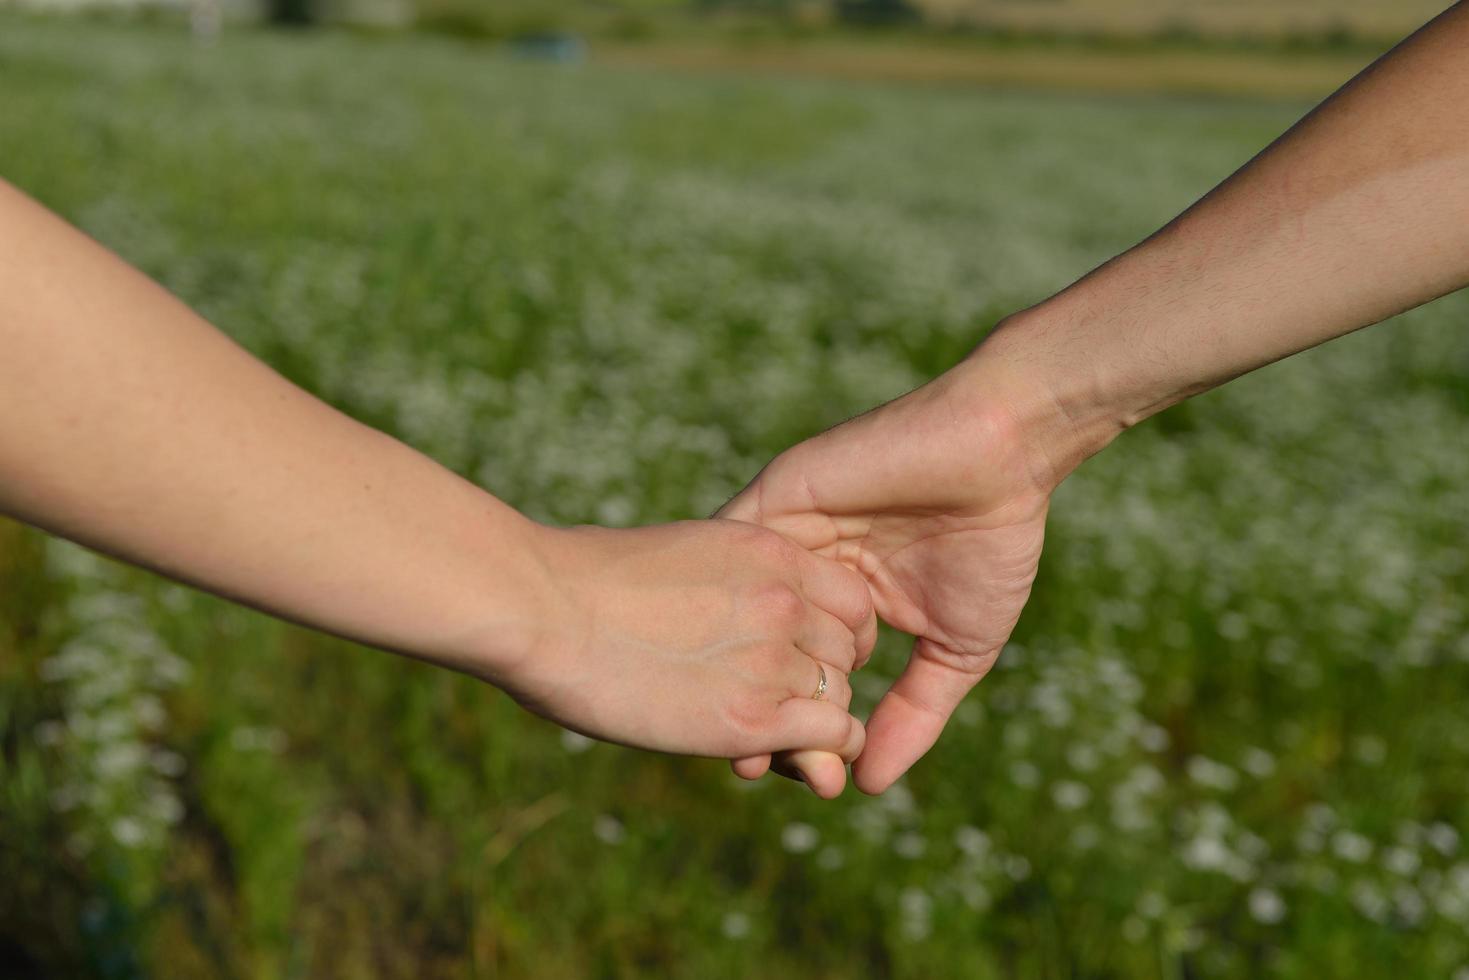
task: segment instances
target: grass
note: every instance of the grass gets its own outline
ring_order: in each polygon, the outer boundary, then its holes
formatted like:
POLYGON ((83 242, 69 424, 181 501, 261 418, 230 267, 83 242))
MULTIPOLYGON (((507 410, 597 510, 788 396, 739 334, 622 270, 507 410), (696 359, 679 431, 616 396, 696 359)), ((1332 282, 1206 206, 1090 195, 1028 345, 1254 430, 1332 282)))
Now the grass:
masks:
POLYGON ((1156 93, 1301 99, 1322 98, 1364 67, 1387 46, 1326 49, 1288 53, 1266 47, 1084 41, 1020 43, 982 38, 947 38, 906 35, 864 37, 838 34, 805 39, 769 37, 732 42, 728 39, 652 38, 635 41, 600 41, 592 47, 595 59, 604 64, 697 73, 748 74, 914 83, 930 86, 979 86, 1121 94, 1156 93))
MULTIPOLYGON (((568 737, 472 681, 281 625, 7 525, 0 545, 0 973, 118 977, 921 977, 1450 976, 1468 963, 1469 618, 1463 529, 1469 520, 1469 338, 1462 295, 1268 370, 1163 415, 1085 466, 1058 495, 1039 590, 1010 650, 931 755, 891 794, 824 804, 786 783, 738 784, 719 763, 654 757, 568 737)), ((0 172, 141 266, 302 386, 405 439, 543 520, 636 523, 705 514, 782 447, 949 365, 1001 314, 1036 300, 1153 228, 1254 153, 1306 107, 1290 102, 919 89, 835 82, 673 77, 649 71, 520 63, 448 41, 234 33, 207 50, 166 32, 0 18, 0 172)), ((889 636, 857 690, 868 704, 901 663, 903 640, 889 636)))
POLYGON ((1273 39, 1319 36, 1397 39, 1441 12, 1449 4, 1438 0, 1400 0, 1394 4, 1373 0, 1280 0, 1223 4, 1186 0, 1052 0, 1040 4, 1023 0, 914 0, 914 5, 938 23, 968 24, 1020 32, 1092 33, 1115 37, 1142 37, 1185 33, 1193 36, 1222 39, 1236 38, 1273 39))

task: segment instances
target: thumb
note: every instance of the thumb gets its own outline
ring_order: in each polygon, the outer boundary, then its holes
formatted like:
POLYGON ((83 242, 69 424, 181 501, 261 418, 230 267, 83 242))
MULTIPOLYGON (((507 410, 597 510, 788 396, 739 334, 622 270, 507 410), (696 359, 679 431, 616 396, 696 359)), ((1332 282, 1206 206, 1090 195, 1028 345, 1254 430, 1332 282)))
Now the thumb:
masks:
POLYGON ((975 671, 961 669, 945 662, 942 649, 928 640, 918 639, 906 669, 879 702, 866 724, 867 740, 864 750, 853 766, 853 782, 863 793, 878 794, 887 789, 935 744, 950 716, 971 688, 982 678, 994 661, 995 656, 985 657, 983 669, 975 671))
POLYGON ((749 523, 758 523, 759 510, 757 504, 758 494, 756 486, 759 480, 758 475, 755 480, 733 498, 727 502, 712 516, 717 518, 743 521, 749 523))

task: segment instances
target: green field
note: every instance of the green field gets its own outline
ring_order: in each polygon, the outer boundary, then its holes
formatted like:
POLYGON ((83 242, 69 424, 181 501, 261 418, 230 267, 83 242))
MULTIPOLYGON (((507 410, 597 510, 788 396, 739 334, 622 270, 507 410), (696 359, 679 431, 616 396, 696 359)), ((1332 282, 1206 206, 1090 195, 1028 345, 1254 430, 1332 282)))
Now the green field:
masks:
MULTIPOLYGON (((824 802, 782 780, 742 785, 718 762, 661 758, 568 737, 473 681, 281 625, 6 524, 0 532, 0 975, 128 977, 897 977, 1449 977, 1469 974, 1469 444, 1469 297, 1460 296, 1258 374, 1158 417, 1085 466, 1058 494, 1038 590, 1010 649, 929 756, 889 795, 824 802)), ((1290 103, 905 88, 837 82, 716 79, 522 63, 450 41, 234 33, 207 50, 163 31, 0 18, 0 172, 166 284, 298 384, 404 439, 545 521, 626 524, 707 514, 781 448, 944 369, 1003 314, 1037 300, 1154 227, 1249 157, 1305 108, 1290 103)), ((856 689, 868 705, 901 663, 903 638, 888 636, 856 689)))

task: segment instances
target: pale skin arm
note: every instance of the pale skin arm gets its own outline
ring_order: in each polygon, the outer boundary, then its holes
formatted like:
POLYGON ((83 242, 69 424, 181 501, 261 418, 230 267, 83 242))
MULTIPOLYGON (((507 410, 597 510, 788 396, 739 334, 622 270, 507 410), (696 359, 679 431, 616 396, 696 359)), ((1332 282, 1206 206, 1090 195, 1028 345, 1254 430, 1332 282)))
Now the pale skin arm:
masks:
MULTIPOLYGON (((778 748, 822 748, 853 759, 863 743, 863 728, 844 711, 851 694, 845 676, 875 639, 870 597, 860 577, 761 528, 724 520, 623 531, 540 526, 414 450, 333 410, 274 373, 145 277, 14 189, 0 181, 0 511, 63 536, 290 620, 479 676, 504 688, 529 708, 588 734, 649 749, 729 757, 778 748), (830 684, 826 702, 811 700, 823 668, 830 684)), ((826 768, 808 781, 822 796, 840 792, 844 776, 826 768)))
MULTIPOLYGON (((883 791, 931 747, 958 702, 990 669, 1018 619, 1035 575, 1050 494, 1063 478, 1128 428, 1172 404, 1252 370, 1469 285, 1469 5, 1460 2, 1351 82, 1245 167, 1155 235, 1043 303, 1003 322, 969 358, 921 389, 785 452, 721 514, 761 522, 864 573, 882 618, 917 638, 909 664, 868 722, 868 744, 854 768, 855 783, 868 792, 883 791)), ((758 776, 770 760, 757 756, 735 764, 741 775, 758 776)), ((806 768, 836 762, 798 754, 793 760, 806 768)))

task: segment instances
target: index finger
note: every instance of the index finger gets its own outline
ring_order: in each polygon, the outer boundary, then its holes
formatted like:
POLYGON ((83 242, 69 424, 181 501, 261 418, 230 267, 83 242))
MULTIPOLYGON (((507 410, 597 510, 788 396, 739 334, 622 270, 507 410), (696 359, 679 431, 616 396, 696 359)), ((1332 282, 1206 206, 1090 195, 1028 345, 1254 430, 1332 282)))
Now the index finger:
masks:
POLYGON ((865 663, 876 643, 877 629, 873 599, 866 579, 851 568, 834 560, 818 556, 799 547, 795 551, 801 590, 808 601, 834 616, 852 632, 855 640, 857 666, 865 663))

